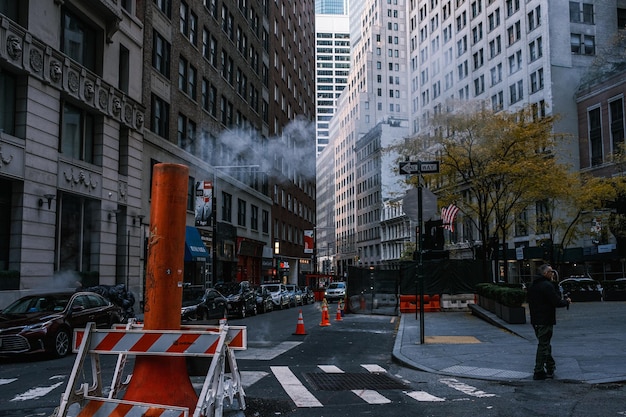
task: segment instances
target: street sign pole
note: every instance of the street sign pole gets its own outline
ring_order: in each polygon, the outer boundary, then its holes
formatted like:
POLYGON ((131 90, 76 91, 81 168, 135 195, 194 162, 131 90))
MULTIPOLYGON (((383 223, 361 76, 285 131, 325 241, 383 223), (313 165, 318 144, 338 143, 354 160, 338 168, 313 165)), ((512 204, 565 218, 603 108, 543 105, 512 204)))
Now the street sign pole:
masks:
MULTIPOLYGON (((417 189, 417 200, 418 207, 416 241, 416 246, 418 253, 418 264, 416 270, 416 303, 419 299, 420 309, 419 307, 420 325, 420 343, 424 344, 425 340, 424 331, 424 296, 423 251, 423 189, 421 177, 423 173, 439 173, 439 161, 419 161, 408 161, 400 162, 399 167, 399 172, 404 175, 417 175, 418 182, 417 189)), ((416 318, 417 320, 418 311, 416 307, 416 318)))
POLYGON ((425 340, 424 321, 424 286, 423 263, 423 224, 423 218, 422 195, 423 191, 422 187, 421 170, 421 163, 418 162, 418 224, 419 234, 415 237, 417 238, 418 260, 417 270, 416 271, 420 289, 419 294, 419 302, 420 306, 419 310, 420 318, 420 344, 424 344, 425 340))

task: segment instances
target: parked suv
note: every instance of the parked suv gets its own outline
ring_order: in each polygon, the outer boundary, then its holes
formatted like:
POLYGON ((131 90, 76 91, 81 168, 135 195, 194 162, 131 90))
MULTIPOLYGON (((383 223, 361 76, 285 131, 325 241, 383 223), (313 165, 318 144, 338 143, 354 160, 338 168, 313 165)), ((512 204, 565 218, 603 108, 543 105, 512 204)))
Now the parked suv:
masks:
POLYGON ((227 298, 227 307, 228 315, 237 315, 243 318, 249 313, 253 315, 257 314, 256 294, 248 281, 243 281, 239 282, 220 283, 214 287, 227 298))
POLYGON ((326 289, 325 293, 325 297, 327 301, 331 301, 335 300, 344 299, 346 294, 346 286, 345 282, 331 282, 326 289))
POLYGON ((285 286, 289 295, 290 299, 289 303, 295 307, 299 305, 303 305, 302 293, 300 289, 294 284, 286 284, 285 286))
POLYGON ((261 288, 266 289, 270 292, 275 309, 282 309, 286 307, 288 308, 290 303, 288 294, 285 285, 277 283, 271 284, 265 284, 261 285, 261 288))

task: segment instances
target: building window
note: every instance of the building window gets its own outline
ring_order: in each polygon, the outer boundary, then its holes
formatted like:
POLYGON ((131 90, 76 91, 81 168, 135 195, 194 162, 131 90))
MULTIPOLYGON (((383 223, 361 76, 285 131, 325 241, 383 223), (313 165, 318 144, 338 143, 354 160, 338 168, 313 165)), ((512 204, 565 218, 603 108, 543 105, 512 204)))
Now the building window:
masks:
POLYGON ((616 152, 620 151, 620 145, 624 144, 625 133, 624 118, 624 101, 622 97, 609 102, 609 114, 610 120, 609 120, 611 132, 611 138, 613 146, 613 151, 616 152))
POLYGON ((16 102, 16 89, 17 77, 0 69, 0 130, 10 135, 15 135, 15 124, 16 102))
POLYGON ((519 10, 520 6, 520 0, 506 0, 507 17, 512 15, 519 10))
POLYGON ((251 205, 250 220, 250 226, 252 230, 258 230, 258 222, 259 218, 258 217, 259 213, 259 209, 256 205, 251 205))
POLYGON ((171 0, 154 0, 154 2, 159 10, 160 10, 169 18, 171 18, 171 0))
POLYGON ((196 94, 197 72, 194 66, 188 64, 187 60, 181 56, 179 60, 179 75, 178 86, 180 90, 194 100, 196 100, 196 94))
POLYGON ((585 3, 569 1, 570 22, 575 23, 594 24, 594 13, 593 4, 589 3, 585 3))
POLYGON ((515 223, 515 236, 519 237, 522 236, 528 236, 528 224, 527 211, 523 210, 516 216, 515 223))
POLYGON ((169 79, 170 75, 170 44, 155 30, 153 33, 153 41, 152 64, 154 68, 158 71, 164 76, 169 79))
POLYGON ((490 70, 491 76, 491 86, 493 86, 501 82, 502 80, 502 63, 499 63, 490 70))
POLYGON ((55 269, 63 271, 91 271, 93 266, 98 265, 99 243, 93 236, 97 234, 96 226, 98 222, 96 216, 100 211, 98 203, 92 200, 69 194, 60 194, 60 211, 55 258, 55 269))
POLYGON ((530 93, 534 93, 544 88, 544 83, 543 68, 541 68, 536 71, 530 74, 530 93))
POLYGON ((537 6, 534 10, 532 10, 527 14, 528 22, 528 30, 529 32, 533 30, 541 25, 541 6, 537 6))
POLYGON ((215 117, 217 116, 217 107, 216 98, 217 92, 216 87, 212 86, 207 79, 203 78, 202 85, 202 105, 204 110, 205 110, 210 114, 215 117))
POLYGON ((543 56, 542 43, 542 37, 539 37, 533 41, 529 44, 529 54, 530 62, 533 62, 543 56))
POLYGON ((484 75, 480 75, 478 78, 474 79, 474 82, 475 96, 477 96, 483 93, 485 88, 484 81, 484 75))
POLYGON ((488 19, 488 29, 490 33, 492 31, 500 25, 500 8, 496 8, 493 13, 489 14, 488 19))
POLYGON ((245 227, 246 225, 246 217, 247 205, 246 201, 242 199, 238 199, 238 223, 237 221, 238 226, 242 226, 245 227))
POLYGON ((232 220, 232 195, 226 192, 222 192, 222 221, 229 222, 233 221, 232 220))
POLYGON ((151 101, 151 109, 152 119, 151 130, 156 134, 162 137, 167 139, 169 135, 168 133, 169 127, 169 104, 159 97, 153 94, 151 101))
POLYGON ((513 44, 518 41, 521 37, 521 23, 522 22, 518 21, 514 23, 514 24, 507 28, 508 42, 509 46, 513 44))
POLYGON ((584 55, 595 55, 595 36, 587 35, 577 34, 571 33, 571 51, 573 54, 584 55))
POLYGON ((502 48, 501 43, 501 37, 499 34, 497 37, 489 42, 490 54, 490 58, 493 58, 501 53, 502 48))
POLYGON ((177 128, 177 141, 179 147, 188 151, 192 152, 195 150, 196 128, 196 124, 185 116, 180 113, 178 117, 177 128))
POLYGON ((94 72, 98 73, 96 67, 97 63, 96 55, 97 51, 102 51, 102 46, 97 43, 98 36, 93 23, 84 21, 79 18, 65 8, 63 8, 62 15, 62 22, 63 20, 61 39, 62 52, 88 69, 94 72))
POLYGON ((63 109, 61 125, 61 143, 60 150, 65 156, 90 163, 94 163, 95 129, 95 123, 94 116, 77 107, 65 102, 63 105, 63 109))
POLYGON ((549 209, 549 205, 547 200, 536 201, 536 234, 546 234, 550 233, 551 219, 551 215, 549 209))
POLYGON ((510 104, 513 104, 523 99, 523 81, 521 80, 509 86, 510 96, 510 104))
POLYGON ((501 91, 491 97, 492 106, 492 110, 495 112, 501 111, 503 108, 503 101, 504 103, 503 96, 503 92, 501 91))
POLYGON ((591 161, 591 165, 593 166, 601 164, 603 159, 602 154, 602 136, 601 115, 601 111, 600 107, 597 107, 588 111, 588 132, 591 161))

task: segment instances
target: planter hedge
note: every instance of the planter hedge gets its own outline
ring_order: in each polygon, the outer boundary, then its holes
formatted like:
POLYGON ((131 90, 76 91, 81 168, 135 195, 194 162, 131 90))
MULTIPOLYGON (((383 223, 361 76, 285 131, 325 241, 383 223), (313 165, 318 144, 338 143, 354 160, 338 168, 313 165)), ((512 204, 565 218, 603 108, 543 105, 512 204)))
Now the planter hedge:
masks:
POLYGON ((525 308, 522 304, 526 301, 526 292, 517 286, 507 285, 501 285, 485 283, 477 284, 476 290, 479 297, 479 301, 482 307, 494 313, 499 317, 511 324, 522 324, 526 323, 526 312, 525 308))

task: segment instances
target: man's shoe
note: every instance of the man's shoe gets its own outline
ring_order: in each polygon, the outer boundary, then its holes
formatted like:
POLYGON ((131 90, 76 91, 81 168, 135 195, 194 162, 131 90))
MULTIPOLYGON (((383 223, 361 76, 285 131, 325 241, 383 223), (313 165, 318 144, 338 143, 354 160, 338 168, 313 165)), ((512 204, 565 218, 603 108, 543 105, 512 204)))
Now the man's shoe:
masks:
POLYGON ((546 373, 546 378, 553 379, 554 377, 554 369, 550 370, 547 370, 546 373))
POLYGON ((535 372, 533 375, 533 380, 544 380, 548 377, 547 376, 546 372, 542 371, 540 372, 535 372))

